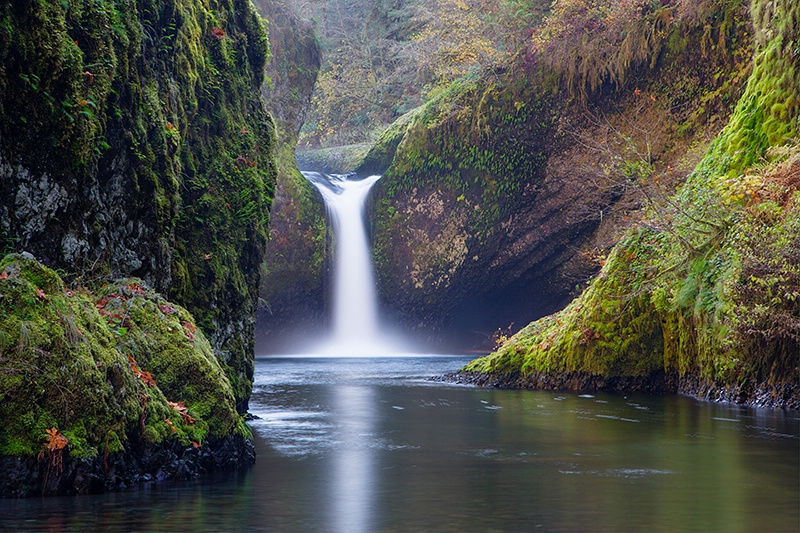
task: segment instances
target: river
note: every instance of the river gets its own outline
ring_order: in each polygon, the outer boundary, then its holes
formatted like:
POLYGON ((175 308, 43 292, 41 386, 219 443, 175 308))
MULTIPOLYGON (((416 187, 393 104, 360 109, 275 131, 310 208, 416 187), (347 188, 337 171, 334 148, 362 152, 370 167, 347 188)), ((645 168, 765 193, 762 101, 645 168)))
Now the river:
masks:
POLYGON ((484 389, 431 382, 427 378, 459 368, 467 358, 433 356, 376 358, 259 357, 251 406, 258 458, 253 468, 195 482, 168 482, 105 495, 0 501, 0 529, 55 531, 537 531, 797 531, 799 526, 800 414, 707 403, 685 397, 563 393, 484 389))

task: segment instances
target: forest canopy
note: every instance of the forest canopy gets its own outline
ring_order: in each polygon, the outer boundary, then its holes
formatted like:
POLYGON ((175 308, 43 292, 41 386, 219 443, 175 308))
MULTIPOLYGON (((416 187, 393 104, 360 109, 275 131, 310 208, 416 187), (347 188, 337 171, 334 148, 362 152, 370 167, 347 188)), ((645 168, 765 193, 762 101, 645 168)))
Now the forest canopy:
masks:
POLYGON ((323 49, 323 65, 300 142, 301 147, 315 148, 373 141, 396 118, 419 105, 461 77, 485 75, 502 66, 505 61, 529 43, 534 28, 541 23, 552 4, 547 0, 299 0, 287 0, 301 15, 314 23, 323 49))

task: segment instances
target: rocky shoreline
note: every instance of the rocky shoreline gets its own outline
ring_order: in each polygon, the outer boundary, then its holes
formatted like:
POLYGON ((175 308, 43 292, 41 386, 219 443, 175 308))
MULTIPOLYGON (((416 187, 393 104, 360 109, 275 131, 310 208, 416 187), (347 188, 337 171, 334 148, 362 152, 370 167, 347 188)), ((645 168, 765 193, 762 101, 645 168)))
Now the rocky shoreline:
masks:
POLYGON ((73 458, 67 452, 56 461, 34 457, 0 456, 0 498, 89 494, 123 490, 136 485, 167 480, 184 480, 197 478, 220 470, 231 470, 251 465, 256 461, 255 448, 251 439, 238 435, 231 435, 224 438, 214 439, 205 442, 202 447, 187 446, 175 440, 155 445, 142 442, 126 447, 125 451, 85 458, 73 458))
POLYGON ((436 381, 491 388, 594 392, 632 392, 652 394, 678 394, 691 396, 704 401, 731 403, 753 407, 795 410, 800 410, 800 385, 763 383, 740 386, 732 386, 712 382, 702 377, 690 375, 679 376, 675 373, 660 372, 646 377, 609 377, 582 372, 564 372, 553 374, 534 372, 530 374, 515 373, 503 374, 493 374, 478 372, 460 371, 432 378, 436 381))

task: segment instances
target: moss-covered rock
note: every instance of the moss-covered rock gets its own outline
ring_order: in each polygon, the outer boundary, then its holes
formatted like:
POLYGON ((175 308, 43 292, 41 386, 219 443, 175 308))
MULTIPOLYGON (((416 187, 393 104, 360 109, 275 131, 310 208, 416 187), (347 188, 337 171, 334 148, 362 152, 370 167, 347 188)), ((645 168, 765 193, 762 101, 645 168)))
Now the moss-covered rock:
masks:
POLYGON ((770 2, 752 1, 752 10, 756 31, 753 71, 729 123, 708 149, 707 155, 673 197, 653 204, 646 219, 627 233, 588 288, 563 311, 527 326, 494 353, 467 365, 467 371, 491 374, 554 374, 578 371, 605 378, 673 375, 677 377, 668 389, 701 395, 708 398, 793 408, 800 406, 800 305, 800 263, 798 231, 800 220, 800 150, 797 143, 800 85, 796 44, 792 39, 799 30, 798 10, 788 1, 770 2))
POLYGON ((269 35, 273 55, 266 68, 270 83, 263 85, 262 92, 276 121, 278 136, 277 165, 278 173, 274 200, 271 211, 270 240, 266 245, 259 292, 261 305, 258 311, 257 350, 272 353, 293 348, 293 333, 301 332, 306 337, 323 322, 325 287, 326 228, 323 203, 317 192, 299 172, 295 158, 295 149, 320 65, 321 52, 313 30, 308 23, 303 23, 283 2, 259 1, 257 7, 269 21, 269 35))
POLYGON ((0 492, 3 496, 97 491, 148 479, 189 476, 214 468, 210 456, 219 452, 218 464, 245 464, 253 460, 249 430, 237 412, 233 390, 209 343, 185 309, 162 298, 140 280, 128 279, 105 286, 97 292, 66 287, 58 274, 27 255, 10 254, 0 260, 0 419, 0 454, 3 467, 0 477, 0 492))
POLYGON ((515 61, 485 77, 463 78, 399 121, 382 136, 362 163, 362 172, 386 171, 373 193, 374 249, 380 292, 385 306, 408 327, 437 338, 455 332, 461 348, 474 347, 477 340, 485 343, 496 328, 533 319, 562 307, 595 272, 616 237, 615 229, 629 224, 645 200, 636 181, 659 174, 672 184, 685 177, 699 157, 689 151, 719 132, 743 88, 749 70, 750 24, 742 0, 720 0, 692 8, 653 4, 631 13, 630 20, 610 20, 600 2, 562 20, 556 12, 515 61))
POLYGON ((134 3, 105 0, 32 1, 8 2, 0 6, 0 234, 3 250, 28 250, 48 264, 87 279, 135 275, 191 310, 208 336, 233 385, 240 410, 246 409, 252 379, 253 331, 258 279, 275 179, 274 126, 259 97, 268 50, 266 28, 247 0, 211 4, 190 0, 146 0, 134 3))

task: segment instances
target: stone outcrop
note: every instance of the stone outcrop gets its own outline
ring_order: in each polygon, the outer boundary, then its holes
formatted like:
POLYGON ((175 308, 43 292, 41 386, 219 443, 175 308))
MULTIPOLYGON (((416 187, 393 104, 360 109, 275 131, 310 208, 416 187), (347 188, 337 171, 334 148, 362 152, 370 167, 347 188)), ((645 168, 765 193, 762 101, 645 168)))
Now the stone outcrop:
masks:
MULTIPOLYGON (((537 53, 523 54, 504 71, 482 79, 463 79, 417 110, 406 115, 384 134, 359 166, 360 174, 386 171, 375 189, 371 212, 380 295, 386 312, 417 337, 427 338, 433 343, 448 338, 455 349, 488 348, 492 333, 515 322, 517 327, 562 307, 597 272, 619 229, 629 225, 646 199, 639 191, 642 180, 658 176, 668 189, 687 175, 698 156, 687 155, 691 146, 718 132, 743 86, 750 64, 744 59, 749 41, 749 22, 740 2, 725 2, 700 16, 667 6, 642 15, 642 21, 632 21, 629 33, 658 31, 645 52, 622 59, 618 48, 592 66, 599 72, 581 74, 592 80, 574 90, 572 78, 537 53), (728 44, 709 51, 703 43, 710 38, 728 44), (614 81, 603 78, 616 69, 623 71, 614 81)), ((551 53, 578 60, 566 41, 551 53)))
POLYGON ((58 275, 27 254, 7 254, 0 262, 0 416, 0 497, 98 492, 151 480, 194 477, 218 469, 249 465, 255 458, 249 429, 236 409, 234 390, 209 342, 187 310, 164 299, 141 280, 128 278, 104 285, 95 292, 67 287, 58 275))
POLYGON ((300 129, 305 117, 320 64, 321 52, 310 24, 301 21, 284 3, 260 1, 255 4, 269 21, 269 35, 273 56, 267 66, 267 75, 271 82, 264 85, 262 92, 276 121, 278 136, 278 174, 270 220, 270 238, 266 246, 259 291, 260 303, 256 333, 258 353, 273 353, 293 349, 297 335, 306 338, 324 323, 326 266, 326 231, 323 203, 317 192, 298 171, 294 153, 300 129))
POLYGON ((239 0, 214 9, 196 1, 148 0, 134 4, 107 2, 11 2, 0 7, 0 88, 0 238, 5 249, 30 251, 42 261, 89 282, 107 277, 135 275, 190 309, 208 335, 233 384, 240 410, 246 410, 252 379, 253 336, 259 267, 267 234, 268 214, 275 180, 274 125, 259 96, 268 52, 266 29, 249 2, 239 0))
MULTIPOLYGON (((539 319, 498 344, 494 352, 468 364, 464 369, 492 380, 530 385, 559 383, 568 388, 592 387, 595 383, 649 380, 654 375, 676 376, 668 390, 696 395, 706 399, 796 409, 800 403, 800 308, 797 303, 800 290, 800 148, 796 143, 800 124, 800 79, 793 36, 798 32, 797 10, 791 1, 751 1, 749 15, 754 27, 747 81, 724 129, 709 143, 701 160, 674 192, 653 198, 646 213, 621 235, 598 273, 579 296, 557 313, 539 319), (571 376, 588 377, 574 381, 571 376)), ((652 195, 659 194, 658 182, 645 189, 652 195)))

